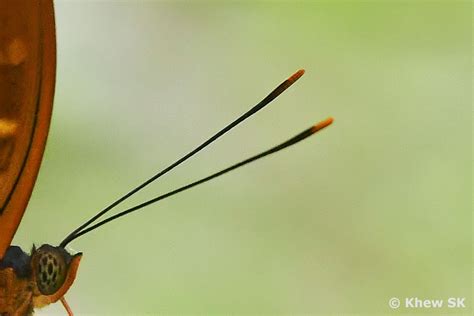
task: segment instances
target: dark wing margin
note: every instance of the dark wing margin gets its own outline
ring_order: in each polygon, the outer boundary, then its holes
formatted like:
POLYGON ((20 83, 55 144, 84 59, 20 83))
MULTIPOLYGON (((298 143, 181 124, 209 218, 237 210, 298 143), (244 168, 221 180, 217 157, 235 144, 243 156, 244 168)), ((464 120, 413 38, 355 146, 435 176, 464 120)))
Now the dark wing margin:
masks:
POLYGON ((32 1, 28 0, 1 0, 0 5, 0 260, 10 244, 19 225, 29 200, 40 166, 48 133, 51 116, 54 93, 56 66, 56 47, 53 0, 32 1))

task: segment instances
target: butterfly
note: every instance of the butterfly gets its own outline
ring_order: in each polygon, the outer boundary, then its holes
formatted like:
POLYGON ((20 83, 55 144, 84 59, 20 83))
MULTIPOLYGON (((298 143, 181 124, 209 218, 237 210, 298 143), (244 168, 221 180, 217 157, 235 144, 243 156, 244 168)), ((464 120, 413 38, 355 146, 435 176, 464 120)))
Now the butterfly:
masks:
POLYGON ((329 118, 314 125, 286 141, 278 145, 215 173, 115 214, 99 220, 108 212, 128 198, 199 152, 234 127, 266 106, 303 75, 304 70, 299 70, 279 85, 260 102, 193 150, 124 195, 115 201, 67 235, 58 246, 45 244, 37 248, 33 246, 30 255, 11 243, 23 216, 37 176, 46 142, 51 117, 55 84, 56 60, 56 48, 54 10, 52 0, 28 1, 0 1, 0 315, 31 315, 35 309, 60 301, 64 306, 68 314, 73 314, 64 296, 74 282, 83 253, 71 254, 65 247, 72 241, 118 218, 139 210, 149 205, 211 180, 224 174, 297 143, 331 124, 333 119, 329 118))

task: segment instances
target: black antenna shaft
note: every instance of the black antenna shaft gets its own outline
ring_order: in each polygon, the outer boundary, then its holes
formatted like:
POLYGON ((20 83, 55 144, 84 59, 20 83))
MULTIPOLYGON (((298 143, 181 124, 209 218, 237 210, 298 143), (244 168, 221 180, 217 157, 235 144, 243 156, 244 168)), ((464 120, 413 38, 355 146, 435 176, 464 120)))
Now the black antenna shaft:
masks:
POLYGON ((123 211, 101 221, 79 232, 72 237, 69 242, 77 238, 94 230, 107 223, 141 209, 147 206, 191 188, 209 181, 224 174, 262 158, 295 144, 303 140, 329 125, 334 121, 331 117, 309 128, 281 144, 274 147, 259 154, 242 161, 222 170, 211 175, 174 190, 147 201, 123 211))
POLYGON ((154 181, 170 171, 206 147, 224 134, 243 121, 260 110, 271 102, 289 87, 304 74, 304 70, 300 69, 283 82, 255 106, 218 132, 206 141, 196 148, 172 164, 138 186, 115 201, 73 231, 60 243, 60 247, 65 247, 73 238, 76 234, 88 226, 113 208, 139 191, 154 181))

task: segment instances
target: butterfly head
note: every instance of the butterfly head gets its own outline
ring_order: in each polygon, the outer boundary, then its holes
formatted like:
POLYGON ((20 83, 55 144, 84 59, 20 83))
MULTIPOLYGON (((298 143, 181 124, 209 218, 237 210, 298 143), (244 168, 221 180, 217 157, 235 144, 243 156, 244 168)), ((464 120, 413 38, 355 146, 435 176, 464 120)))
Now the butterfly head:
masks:
POLYGON ((55 302, 63 297, 74 281, 80 261, 82 257, 82 253, 71 255, 63 247, 56 247, 46 244, 37 249, 33 249, 31 257, 31 265, 33 274, 34 294, 34 306, 39 307, 55 302))

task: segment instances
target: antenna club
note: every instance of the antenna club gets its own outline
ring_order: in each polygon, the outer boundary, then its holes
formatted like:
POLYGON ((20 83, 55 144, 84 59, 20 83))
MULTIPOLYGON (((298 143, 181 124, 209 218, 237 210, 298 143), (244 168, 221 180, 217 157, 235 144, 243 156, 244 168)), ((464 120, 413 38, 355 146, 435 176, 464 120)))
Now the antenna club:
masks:
POLYGON ((293 83, 301 77, 305 72, 305 70, 303 69, 301 69, 299 70, 292 75, 287 79, 289 82, 293 83))
POLYGON ((314 125, 311 129, 312 132, 314 133, 332 124, 334 120, 332 117, 330 117, 314 125))

